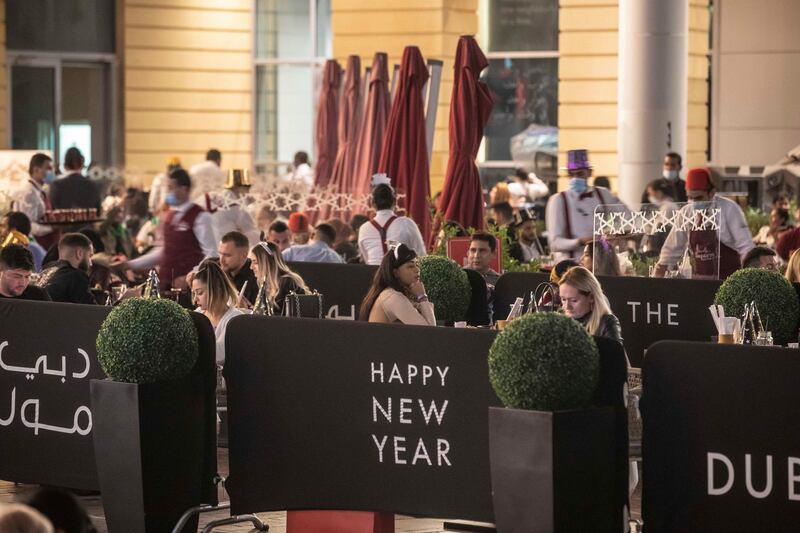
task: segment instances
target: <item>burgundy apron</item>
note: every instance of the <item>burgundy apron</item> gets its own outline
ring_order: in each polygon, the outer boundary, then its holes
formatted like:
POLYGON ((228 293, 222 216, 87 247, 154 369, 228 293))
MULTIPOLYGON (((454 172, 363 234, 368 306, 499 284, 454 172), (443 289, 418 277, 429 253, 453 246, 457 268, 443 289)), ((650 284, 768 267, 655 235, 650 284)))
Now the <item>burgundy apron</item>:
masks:
POLYGON ((740 256, 735 250, 720 242, 718 232, 713 230, 690 231, 689 244, 694 260, 694 277, 707 279, 717 277, 716 269, 717 259, 719 259, 719 266, 718 279, 725 279, 741 267, 740 256))

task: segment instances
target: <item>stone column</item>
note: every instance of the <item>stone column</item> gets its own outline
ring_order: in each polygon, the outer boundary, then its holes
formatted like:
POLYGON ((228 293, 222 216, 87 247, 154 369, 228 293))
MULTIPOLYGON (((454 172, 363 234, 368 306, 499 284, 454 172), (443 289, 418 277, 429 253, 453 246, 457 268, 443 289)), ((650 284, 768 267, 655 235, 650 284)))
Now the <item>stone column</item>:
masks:
POLYGON ((688 0, 619 0, 619 74, 618 97, 619 173, 618 189, 622 200, 630 205, 638 204, 647 183, 661 176, 661 167, 664 155, 671 150, 685 156, 686 146, 688 83, 688 0))

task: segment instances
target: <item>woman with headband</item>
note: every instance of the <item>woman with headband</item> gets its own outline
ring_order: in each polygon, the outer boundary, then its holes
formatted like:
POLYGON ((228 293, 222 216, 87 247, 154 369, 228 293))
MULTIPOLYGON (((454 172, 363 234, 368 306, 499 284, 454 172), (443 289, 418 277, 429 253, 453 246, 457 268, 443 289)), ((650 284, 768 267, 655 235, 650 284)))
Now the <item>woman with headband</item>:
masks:
POLYGON ((273 313, 277 315, 282 314, 287 295, 292 291, 298 294, 306 294, 311 292, 302 277, 290 269, 285 262, 277 245, 272 242, 258 242, 252 249, 248 257, 251 261, 251 267, 260 286, 267 282, 267 293, 273 305, 273 313))
POLYGON ((362 303, 360 314, 360 320, 379 323, 397 323, 436 326, 433 304, 429 301, 423 284, 420 280, 420 272, 415 251, 401 243, 390 247, 374 276, 372 285, 362 303))
POLYGON ((234 317, 244 313, 235 307, 238 297, 235 287, 230 280, 228 276, 215 261, 207 260, 200 264, 199 269, 188 276, 192 294, 193 301, 198 307, 198 311, 203 313, 208 318, 215 330, 216 344, 216 360, 218 364, 224 363, 225 355, 225 345, 224 341, 227 324, 234 317))

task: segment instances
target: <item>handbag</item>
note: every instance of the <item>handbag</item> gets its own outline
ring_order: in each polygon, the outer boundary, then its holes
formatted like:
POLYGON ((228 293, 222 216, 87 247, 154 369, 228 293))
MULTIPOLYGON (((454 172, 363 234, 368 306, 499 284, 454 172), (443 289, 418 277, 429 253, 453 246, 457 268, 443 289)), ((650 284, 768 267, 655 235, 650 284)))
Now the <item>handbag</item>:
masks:
POLYGON ((287 295, 284 302, 283 315, 287 317, 306 318, 314 318, 323 319, 323 295, 317 291, 307 294, 301 294, 291 290, 287 295))

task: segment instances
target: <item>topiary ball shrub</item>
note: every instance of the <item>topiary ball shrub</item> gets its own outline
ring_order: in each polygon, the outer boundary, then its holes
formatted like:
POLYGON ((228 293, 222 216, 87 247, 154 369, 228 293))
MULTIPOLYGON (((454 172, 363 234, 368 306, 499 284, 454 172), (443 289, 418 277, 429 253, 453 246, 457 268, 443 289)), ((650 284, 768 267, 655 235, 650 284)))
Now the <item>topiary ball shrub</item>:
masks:
POLYGON ((488 362, 490 381, 497 395, 506 407, 531 410, 554 411, 578 409, 586 407, 590 404, 599 380, 599 351, 593 339, 579 323, 568 317, 554 313, 535 313, 526 315, 509 323, 503 331, 498 334, 490 349, 488 362))
POLYGON ((420 273, 421 280, 424 285, 430 301, 435 305, 435 313, 437 320, 452 321, 461 321, 465 316, 469 307, 472 291, 466 272, 455 262, 446 257, 430 255, 419 259, 420 273))
POLYGON ((723 306, 727 316, 741 317, 746 303, 755 302, 765 328, 772 332, 774 343, 783 345, 795 341, 800 311, 798 296, 792 284, 777 272, 753 268, 747 268, 735 272, 722 283, 715 296, 715 303, 723 306))
POLYGON ((96 344, 98 360, 106 375, 115 381, 140 384, 175 379, 185 376, 191 371, 198 357, 198 336, 196 328, 188 312, 173 301, 165 299, 152 299, 134 298, 125 301, 113 309, 104 321, 98 334, 96 344))

